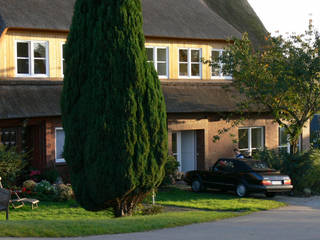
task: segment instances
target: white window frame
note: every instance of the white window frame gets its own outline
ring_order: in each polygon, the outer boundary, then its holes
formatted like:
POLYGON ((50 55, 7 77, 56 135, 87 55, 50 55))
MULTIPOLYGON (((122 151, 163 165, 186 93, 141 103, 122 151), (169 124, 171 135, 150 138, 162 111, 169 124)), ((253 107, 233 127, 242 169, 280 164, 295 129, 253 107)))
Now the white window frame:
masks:
MULTIPOLYGON (((279 125, 278 132, 278 149, 282 149, 285 148, 287 149, 287 153, 290 153, 290 148, 289 135, 287 135, 287 144, 285 145, 280 145, 280 128, 281 128, 279 125)), ((302 148, 301 141, 302 143, 302 136, 300 135, 298 143, 298 151, 301 152, 302 148)))
MULTIPOLYGON (((48 41, 34 40, 15 40, 15 73, 17 77, 49 77, 49 43, 48 41), (34 71, 34 59, 35 61, 34 54, 34 44, 36 43, 44 43, 46 47, 46 74, 35 74, 34 71), (17 48, 17 44, 20 43, 27 43, 28 45, 28 49, 29 57, 28 55, 29 65, 29 74, 19 74, 18 71, 18 63, 17 48)), ((26 58, 25 58, 23 59, 28 59, 26 58)))
MULTIPOLYGON (((157 66, 158 68, 158 63, 164 63, 164 61, 158 61, 157 56, 157 50, 160 49, 165 49, 166 51, 166 73, 168 74, 164 75, 159 75, 158 73, 158 77, 161 79, 168 79, 169 77, 169 47, 161 46, 146 46, 146 48, 151 49, 153 49, 153 63, 156 71, 158 71, 157 66)), ((147 61, 150 62, 152 61, 147 61)))
POLYGON ((202 64, 201 60, 202 56, 202 48, 178 48, 178 71, 179 79, 202 79, 202 64), (198 50, 199 52, 199 76, 192 76, 192 67, 191 69, 192 63, 196 63, 195 62, 191 62, 191 51, 193 50, 198 50), (188 64, 188 75, 186 76, 181 76, 180 73, 180 63, 188 64), (187 54, 188 60, 188 62, 180 62, 180 50, 188 50, 188 56, 187 54))
POLYGON ((61 76, 64 77, 64 74, 63 69, 64 71, 63 65, 65 61, 64 57, 63 56, 63 47, 66 43, 67 42, 62 42, 61 45, 61 76))
POLYGON ((61 127, 57 127, 56 129, 55 127, 55 162, 58 163, 66 163, 65 159, 63 158, 57 158, 57 131, 62 131, 60 130, 64 131, 65 130, 61 127))
MULTIPOLYGON (((232 80, 233 78, 232 76, 228 76, 223 74, 222 69, 223 69, 223 65, 220 60, 219 63, 219 76, 213 76, 213 65, 211 68, 211 79, 219 79, 232 80)), ((220 49, 212 48, 211 51, 211 56, 212 56, 212 52, 217 51, 215 52, 219 52, 219 56, 220 58, 225 50, 224 49, 220 49)), ((212 59, 212 57, 210 58, 212 59)))
MULTIPOLYGON (((252 155, 252 151, 257 149, 258 148, 253 148, 252 145, 252 129, 261 129, 262 133, 261 135, 261 139, 262 147, 266 146, 265 145, 265 141, 264 141, 265 136, 264 136, 265 134, 264 127, 239 127, 239 130, 244 129, 248 130, 248 149, 241 149, 239 148, 240 151, 246 151, 250 154, 248 155, 252 155)), ((238 135, 238 139, 240 142, 240 139, 238 135)))
POLYGON ((181 133, 180 131, 178 132, 172 132, 176 134, 177 138, 177 142, 175 143, 177 143, 176 150, 177 148, 177 153, 173 153, 173 156, 176 156, 176 158, 179 163, 178 171, 181 172, 182 168, 182 162, 181 153, 182 155, 181 150, 181 133))

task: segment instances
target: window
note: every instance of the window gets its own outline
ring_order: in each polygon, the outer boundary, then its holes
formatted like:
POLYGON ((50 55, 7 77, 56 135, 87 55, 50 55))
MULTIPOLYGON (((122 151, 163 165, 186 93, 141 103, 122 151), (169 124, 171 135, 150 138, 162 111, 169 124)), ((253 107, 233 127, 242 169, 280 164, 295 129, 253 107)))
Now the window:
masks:
POLYGON ((201 49, 179 49, 179 77, 182 78, 184 77, 189 78, 201 78, 201 73, 202 69, 201 66, 201 49))
POLYGON ((56 128, 55 133, 55 141, 56 139, 55 146, 55 151, 56 163, 64 163, 65 161, 63 155, 64 146, 65 138, 65 134, 63 129, 61 128, 56 128))
POLYGON ((172 153, 173 155, 179 163, 179 165, 178 170, 181 171, 182 169, 181 148, 181 132, 173 132, 172 135, 172 153))
MULTIPOLYGON (((278 148, 281 150, 288 151, 286 152, 290 153, 290 148, 289 137, 285 132, 285 128, 283 127, 279 127, 279 134, 278 132, 279 140, 279 144, 278 148)), ((298 150, 301 151, 301 136, 300 136, 298 144, 298 150)))
POLYGON ((238 132, 239 140, 239 148, 241 152, 246 152, 250 154, 251 155, 255 150, 260 149, 264 147, 264 128, 262 127, 249 127, 245 128, 239 128, 238 132))
POLYGON ((147 58, 148 62, 152 62, 153 63, 155 68, 158 73, 158 76, 161 78, 168 78, 169 67, 168 66, 168 48, 166 47, 146 47, 147 54, 147 58))
POLYGON ((225 75, 222 70, 223 68, 223 64, 217 59, 220 57, 221 57, 224 51, 223 49, 213 49, 212 52, 212 56, 211 54, 212 61, 213 61, 217 62, 218 66, 212 66, 212 79, 232 79, 232 76, 229 74, 225 75))
POLYGON ((17 129, 15 128, 2 128, 4 129, 0 129, 0 143, 7 147, 15 147, 17 144, 17 138, 18 134, 17 133, 17 129))
POLYGON ((16 41, 16 75, 19 76, 48 76, 48 42, 24 41, 16 41))
POLYGON ((61 52, 62 50, 61 55, 61 66, 62 76, 64 76, 66 66, 65 63, 65 48, 66 44, 64 43, 62 43, 61 48, 61 52))

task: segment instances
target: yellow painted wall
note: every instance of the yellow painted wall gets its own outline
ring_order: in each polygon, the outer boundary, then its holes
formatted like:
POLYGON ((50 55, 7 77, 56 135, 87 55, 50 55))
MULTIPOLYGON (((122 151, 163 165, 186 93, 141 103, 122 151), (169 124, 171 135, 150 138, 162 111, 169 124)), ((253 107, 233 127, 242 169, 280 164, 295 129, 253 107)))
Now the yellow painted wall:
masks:
POLYGON ((33 40, 44 41, 48 41, 49 51, 49 78, 62 78, 61 61, 61 47, 62 43, 66 41, 67 35, 66 33, 39 32, 31 31, 27 31, 11 30, 9 29, 6 34, 1 37, 0 42, 0 77, 15 77, 16 62, 15 57, 15 42, 20 40, 25 41, 33 40))
MULTIPOLYGON (((62 79, 61 60, 61 44, 66 41, 67 33, 41 32, 37 31, 17 30, 9 30, 0 38, 0 77, 15 77, 16 64, 15 53, 15 41, 22 40, 28 41, 29 40, 48 41, 49 47, 49 78, 54 79, 58 78, 62 79)), ((169 49, 169 79, 179 79, 179 65, 178 61, 179 55, 179 48, 202 48, 202 57, 206 59, 210 59, 211 53, 212 48, 222 49, 227 43, 216 41, 184 40, 174 39, 164 39, 146 38, 146 46, 155 46, 168 47, 169 49)), ((202 64, 202 75, 201 79, 211 79, 211 70, 209 66, 202 64)))

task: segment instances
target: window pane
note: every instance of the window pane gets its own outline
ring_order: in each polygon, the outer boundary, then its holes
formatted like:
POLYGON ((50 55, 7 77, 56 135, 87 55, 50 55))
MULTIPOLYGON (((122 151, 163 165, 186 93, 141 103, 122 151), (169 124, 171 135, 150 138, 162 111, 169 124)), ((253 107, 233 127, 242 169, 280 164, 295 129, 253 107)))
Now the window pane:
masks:
POLYGON ((213 65, 212 70, 212 76, 220 76, 220 68, 215 68, 213 65))
POLYGON ((153 48, 146 48, 147 56, 147 60, 149 61, 153 61, 153 48))
POLYGON ((200 65, 198 64, 192 64, 191 67, 191 72, 192 76, 200 76, 200 65))
POLYGON ((61 159, 65 158, 63 156, 63 151, 65 139, 65 135, 63 130, 56 130, 56 159, 61 159))
POLYGON ((34 74, 46 74, 46 60, 34 60, 34 74))
POLYGON ((166 61, 167 59, 167 53, 166 49, 157 49, 157 60, 160 61, 166 61))
POLYGON ((65 52, 66 44, 63 44, 62 47, 62 56, 64 60, 65 58, 66 53, 65 52))
POLYGON ((172 150, 173 154, 176 154, 177 152, 177 133, 172 133, 172 150))
POLYGON ((200 62, 200 51, 198 50, 191 50, 191 62, 200 62))
POLYGON ((219 51, 212 51, 212 60, 214 61, 218 61, 219 55, 220 55, 219 51))
POLYGON ((248 144, 248 129, 239 129, 238 133, 239 137, 239 149, 248 149, 249 145, 248 144))
POLYGON ((182 49, 180 49, 179 52, 179 61, 182 62, 188 62, 188 50, 182 49))
POLYGON ((287 145, 288 141, 287 136, 287 134, 285 134, 285 128, 279 128, 279 146, 287 145))
POLYGON ((34 43, 34 57, 37 58, 46 58, 46 44, 44 43, 34 43))
POLYGON ((166 63, 158 63, 157 65, 157 69, 158 75, 165 76, 167 75, 166 63))
POLYGON ((17 70, 18 74, 29 74, 29 60, 27 59, 18 59, 17 61, 18 65, 18 69, 17 70))
POLYGON ((259 148, 263 147, 262 139, 263 131, 262 133, 262 128, 254 128, 251 130, 252 144, 252 148, 259 148))
POLYGON ((29 57, 28 44, 29 43, 17 43, 17 57, 29 57))
POLYGON ((179 75, 182 76, 188 76, 188 64, 180 64, 180 68, 179 75))

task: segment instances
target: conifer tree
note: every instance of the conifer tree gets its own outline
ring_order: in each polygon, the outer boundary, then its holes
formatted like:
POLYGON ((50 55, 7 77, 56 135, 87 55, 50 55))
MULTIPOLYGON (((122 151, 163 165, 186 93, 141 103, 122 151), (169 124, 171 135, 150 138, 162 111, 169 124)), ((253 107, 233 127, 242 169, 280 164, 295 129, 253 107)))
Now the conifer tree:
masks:
POLYGON ((71 181, 77 201, 87 210, 97 211, 112 207, 116 216, 130 215, 134 207, 151 191, 160 184, 164 174, 164 166, 167 155, 167 132, 166 113, 164 99, 157 74, 152 64, 148 63, 144 46, 145 42, 142 26, 141 0, 76 0, 74 14, 66 48, 66 68, 62 98, 61 98, 63 125, 65 132, 65 141, 64 156, 70 169, 71 181))

